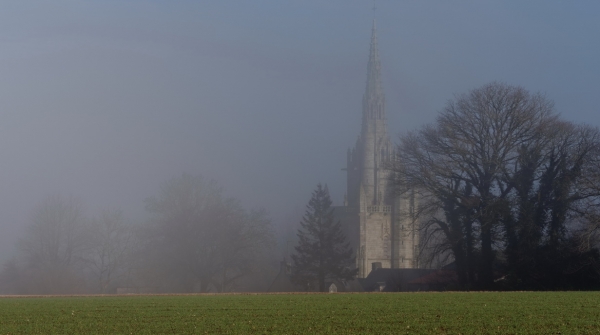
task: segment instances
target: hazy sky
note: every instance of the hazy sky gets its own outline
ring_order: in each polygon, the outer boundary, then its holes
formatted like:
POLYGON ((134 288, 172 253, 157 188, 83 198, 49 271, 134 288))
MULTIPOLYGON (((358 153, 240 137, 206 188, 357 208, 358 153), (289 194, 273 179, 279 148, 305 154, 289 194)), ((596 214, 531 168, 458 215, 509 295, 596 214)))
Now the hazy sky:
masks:
MULTIPOLYGON (((230 196, 239 198, 246 207, 267 207, 277 225, 296 224, 296 213, 301 212, 317 182, 327 182, 337 205, 341 202, 345 188, 344 168, 347 148, 353 146, 360 129, 362 96, 365 83, 373 3, 368 0, 309 0, 287 1, 203 0, 175 1, 107 0, 69 1, 1 0, 0 13, 0 261, 11 255, 15 240, 30 220, 32 208, 49 194, 81 197, 90 216, 107 207, 120 207, 132 221, 144 219, 143 198, 157 194, 161 182, 185 172, 216 179, 230 196)), ((417 1, 379 0, 376 13, 389 129, 393 136, 432 121, 449 98, 495 80, 545 93, 565 119, 600 126, 600 1, 501 0, 437 0, 417 1)))

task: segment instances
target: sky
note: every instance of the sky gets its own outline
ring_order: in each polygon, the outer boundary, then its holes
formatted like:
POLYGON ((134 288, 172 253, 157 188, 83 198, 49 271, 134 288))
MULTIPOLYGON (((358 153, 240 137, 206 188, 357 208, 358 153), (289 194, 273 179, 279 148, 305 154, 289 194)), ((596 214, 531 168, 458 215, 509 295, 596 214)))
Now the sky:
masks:
POLYGON ((13 255, 15 244, 30 222, 33 208, 49 195, 80 197, 89 216, 97 215, 102 208, 120 208, 132 223, 145 221, 144 199, 157 194, 162 183, 185 172, 218 181, 228 196, 238 198, 246 208, 267 208, 280 235, 293 231, 317 182, 327 183, 335 204, 341 204, 345 190, 346 150, 354 145, 359 132, 372 20, 376 18, 389 130, 393 137, 435 121, 436 115, 452 97, 496 80, 546 94, 564 119, 600 127, 600 19, 600 2, 593 0, 568 1, 548 0, 426 0, 378 0, 374 12, 372 0, 245 1, 241 0, 127 0, 3 0, 0 4, 0 261, 13 255))

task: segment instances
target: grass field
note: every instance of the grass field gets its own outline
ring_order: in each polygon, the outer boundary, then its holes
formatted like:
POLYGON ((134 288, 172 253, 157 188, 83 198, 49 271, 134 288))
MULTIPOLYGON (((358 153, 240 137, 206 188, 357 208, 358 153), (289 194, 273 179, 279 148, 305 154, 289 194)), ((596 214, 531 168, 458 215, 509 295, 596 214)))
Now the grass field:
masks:
POLYGON ((326 334, 358 334, 362 333, 387 334, 600 334, 600 292, 565 292, 549 293, 521 292, 501 293, 402 293, 380 294, 316 294, 149 296, 51 297, 0 298, 0 334, 300 334, 311 333, 326 334))

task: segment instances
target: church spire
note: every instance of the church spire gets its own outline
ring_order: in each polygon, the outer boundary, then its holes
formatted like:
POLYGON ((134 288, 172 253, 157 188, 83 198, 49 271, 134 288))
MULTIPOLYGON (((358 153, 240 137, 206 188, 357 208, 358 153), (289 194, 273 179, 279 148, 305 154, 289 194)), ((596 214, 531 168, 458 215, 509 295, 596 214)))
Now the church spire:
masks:
POLYGON ((373 24, 369 59, 367 69, 367 76, 366 89, 363 98, 363 115, 361 135, 361 146, 362 160, 361 164, 362 172, 362 185, 367 206, 375 205, 379 205, 382 201, 384 195, 386 179, 383 170, 384 162, 389 156, 389 151, 391 146, 387 132, 385 109, 385 100, 382 86, 381 75, 381 63, 379 57, 376 24, 374 19, 373 24))
POLYGON ((385 119, 385 100, 382 86, 381 75, 381 63, 379 57, 376 24, 375 18, 373 21, 369 60, 367 70, 367 78, 366 89, 363 101, 363 122, 369 119, 385 119))
POLYGON ((382 73, 375 20, 373 24, 365 92, 363 97, 362 128, 354 149, 347 153, 347 195, 344 202, 348 215, 348 235, 356 253, 356 262, 359 278, 366 278, 374 267, 392 268, 412 268, 417 266, 416 257, 419 243, 418 236, 417 223, 406 216, 404 212, 411 211, 416 205, 414 199, 405 196, 396 197, 389 184, 391 173, 389 165, 393 158, 393 145, 387 133, 384 96, 381 77, 382 73))

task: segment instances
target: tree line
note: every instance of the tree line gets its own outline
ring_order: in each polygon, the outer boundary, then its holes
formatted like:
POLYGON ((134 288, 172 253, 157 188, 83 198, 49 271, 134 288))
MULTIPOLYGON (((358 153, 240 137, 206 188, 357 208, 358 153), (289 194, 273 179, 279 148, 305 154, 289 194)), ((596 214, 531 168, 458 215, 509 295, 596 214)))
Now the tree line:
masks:
POLYGON ((126 293, 161 292, 226 292, 234 290, 262 290, 270 278, 266 278, 265 274, 272 275, 272 253, 275 243, 272 226, 265 210, 247 210, 235 199, 224 196, 221 188, 214 182, 195 176, 185 174, 164 183, 156 196, 146 199, 146 207, 151 219, 141 224, 127 223, 121 210, 104 209, 96 218, 85 218, 81 201, 72 197, 49 196, 33 209, 30 225, 18 243, 16 255, 3 264, 0 274, 0 292, 6 294, 62 294, 85 293, 116 293, 117 288, 124 288, 126 293))
MULTIPOLYGON (((597 128, 565 121, 555 112, 553 103, 541 94, 532 94, 523 88, 496 82, 457 96, 440 112, 435 122, 401 137, 396 149, 396 158, 391 165, 391 188, 397 197, 409 192, 416 194, 417 211, 401 214, 416 220, 420 231, 420 263, 428 267, 444 265, 456 274, 456 284, 449 284, 448 289, 510 289, 515 290, 600 289, 600 132, 597 128)), ((319 184, 307 206, 307 210, 298 230, 298 244, 293 255, 292 280, 303 289, 324 291, 324 281, 348 280, 356 276, 355 258, 351 248, 347 245, 339 223, 334 220, 328 190, 319 184)))
POLYGON ((419 203, 417 217, 420 223, 423 261, 431 263, 435 259, 454 262, 460 289, 583 289, 600 288, 600 259, 598 237, 600 220, 600 134, 597 128, 565 121, 554 111, 553 103, 540 94, 532 94, 522 88, 499 83, 492 83, 452 99, 439 114, 436 122, 402 136, 397 149, 397 158, 392 166, 394 190, 399 194, 412 190, 417 191, 419 203))
MULTIPOLYGON (((405 214, 417 221, 420 231, 420 264, 427 266, 444 265, 456 274, 457 289, 599 289, 600 283, 600 132, 597 128, 565 121, 555 112, 553 103, 541 94, 533 94, 522 88, 501 83, 492 83, 456 97, 440 112, 435 122, 402 136, 395 152, 396 158, 391 165, 391 188, 397 197, 409 192, 415 195, 416 210, 405 214)), ((275 274, 273 268, 275 241, 272 225, 265 210, 247 210, 236 199, 225 197, 218 184, 200 177, 183 174, 164 183, 156 196, 146 199, 146 207, 151 219, 138 225, 126 223, 120 210, 104 210, 95 218, 86 218, 77 198, 48 197, 34 209, 28 230, 19 242, 16 256, 4 264, 0 272, 0 292, 22 294, 113 293, 119 287, 151 292, 188 292, 264 290, 275 274)), ((335 221, 328 189, 319 184, 313 193, 297 231, 298 240, 292 256, 291 279, 300 290, 324 291, 328 281, 350 280, 356 276, 354 251, 346 242, 340 221, 335 221)))

